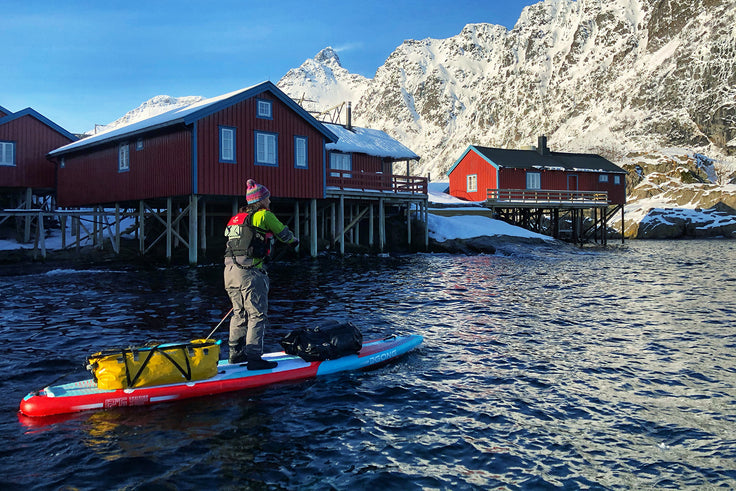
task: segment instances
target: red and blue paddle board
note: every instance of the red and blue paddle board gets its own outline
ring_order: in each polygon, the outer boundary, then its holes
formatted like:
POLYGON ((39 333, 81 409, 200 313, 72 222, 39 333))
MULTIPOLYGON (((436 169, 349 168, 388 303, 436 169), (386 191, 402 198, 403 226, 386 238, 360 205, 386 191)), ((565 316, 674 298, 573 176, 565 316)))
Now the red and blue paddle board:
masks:
POLYGON ((304 379, 350 370, 364 369, 388 362, 406 353, 421 343, 424 339, 419 335, 404 336, 392 336, 385 339, 364 343, 360 352, 333 360, 307 362, 298 357, 281 352, 266 354, 262 358, 279 362, 275 369, 250 371, 243 365, 231 365, 225 359, 218 362, 218 374, 208 379, 167 385, 113 390, 98 389, 93 379, 49 387, 27 394, 20 404, 20 412, 25 416, 38 417, 117 407, 148 405, 264 386, 280 382, 304 379))

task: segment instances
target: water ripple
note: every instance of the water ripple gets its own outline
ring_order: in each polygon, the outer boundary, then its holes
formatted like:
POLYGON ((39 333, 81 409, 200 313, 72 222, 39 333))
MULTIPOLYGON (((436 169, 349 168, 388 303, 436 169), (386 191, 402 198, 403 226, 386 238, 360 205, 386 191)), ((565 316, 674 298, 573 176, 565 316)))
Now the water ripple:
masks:
POLYGON ((154 271, 56 270, 43 275, 0 277, 0 384, 6 392, 0 424, 5 489, 21 488, 31 481, 36 488, 220 488, 377 489, 736 488, 736 337, 731 286, 736 279, 736 255, 730 241, 635 243, 603 250, 521 251, 504 256, 431 254, 397 257, 324 258, 274 266, 272 270, 271 327, 267 334, 267 350, 279 349, 278 339, 292 328, 316 324, 324 317, 348 318, 360 325, 366 338, 408 333, 423 333, 426 342, 400 361, 369 372, 352 373, 166 405, 95 412, 30 422, 16 415, 18 401, 28 392, 66 372, 74 379, 87 377, 81 363, 85 355, 106 347, 201 337, 210 331, 229 308, 219 267, 175 268, 154 271))

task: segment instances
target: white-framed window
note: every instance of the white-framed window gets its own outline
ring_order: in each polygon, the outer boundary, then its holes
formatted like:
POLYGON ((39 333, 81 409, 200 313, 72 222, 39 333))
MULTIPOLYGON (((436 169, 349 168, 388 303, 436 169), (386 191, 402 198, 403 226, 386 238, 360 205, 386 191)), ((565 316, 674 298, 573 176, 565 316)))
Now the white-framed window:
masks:
POLYGON ((4 141, 0 141, 0 165, 5 166, 15 166, 15 142, 4 141))
POLYGON ((124 172, 130 170, 130 162, 129 160, 130 156, 129 145, 127 142, 119 145, 119 159, 118 163, 119 165, 119 172, 124 172))
POLYGON ((621 176, 619 175, 614 175, 614 185, 620 185, 621 183, 621 176))
POLYGON ((136 151, 138 151, 143 150, 144 146, 143 142, 143 138, 138 138, 136 141, 136 151))
MULTIPOLYGON (((351 154, 337 153, 330 153, 330 168, 335 170, 348 171, 352 171, 352 161, 351 154)), ((349 174, 341 173, 331 173, 331 176, 336 177, 353 177, 349 174)))
POLYGON ((473 192, 477 192, 478 188, 477 187, 477 174, 473 174, 471 175, 467 175, 466 178, 466 190, 468 193, 473 192))
POLYGON ((60 168, 65 168, 65 159, 63 156, 60 160, 60 168))
POLYGON ((258 99, 257 102, 257 117, 264 119, 273 119, 272 110, 272 101, 266 100, 262 100, 258 99))
POLYGON ((222 163, 236 163, 235 154, 236 146, 235 148, 236 128, 231 127, 221 126, 219 128, 219 161, 222 163))
POLYGON ((308 168, 307 149, 308 151, 307 137, 301 136, 294 136, 294 156, 295 160, 294 162, 295 168, 299 168, 304 169, 308 168))
POLYGON ((278 138, 278 134, 255 131, 256 146, 255 151, 255 164, 260 165, 278 166, 278 156, 277 152, 278 138))
POLYGON ((604 183, 605 183, 609 182, 609 178, 608 174, 599 174, 599 182, 604 183))
POLYGON ((526 185, 527 189, 541 189, 541 172, 526 172, 526 185))

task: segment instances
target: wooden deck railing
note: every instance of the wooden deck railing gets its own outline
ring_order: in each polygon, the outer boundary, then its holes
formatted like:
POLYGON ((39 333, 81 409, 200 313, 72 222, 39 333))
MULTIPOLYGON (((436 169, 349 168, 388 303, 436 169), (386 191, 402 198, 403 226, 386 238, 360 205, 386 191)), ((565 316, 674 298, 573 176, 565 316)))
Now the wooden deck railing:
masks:
POLYGON ((532 204, 536 203, 545 204, 553 203, 568 204, 591 204, 600 205, 609 203, 607 191, 586 191, 564 190, 546 190, 514 189, 487 189, 487 201, 493 203, 517 203, 532 204))
POLYGON ((326 186, 343 190, 377 191, 398 193, 421 194, 427 194, 428 178, 417 176, 408 176, 356 171, 351 171, 328 169, 328 175, 326 179, 326 186))

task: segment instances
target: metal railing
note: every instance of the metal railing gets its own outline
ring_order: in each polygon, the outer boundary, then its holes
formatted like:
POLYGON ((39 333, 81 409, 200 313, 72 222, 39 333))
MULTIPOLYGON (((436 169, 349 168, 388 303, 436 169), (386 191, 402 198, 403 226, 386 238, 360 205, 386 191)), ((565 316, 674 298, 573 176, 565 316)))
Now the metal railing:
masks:
POLYGON ((587 204, 604 205, 609 203, 607 191, 588 191, 566 190, 542 190, 520 189, 487 189, 487 201, 493 203, 517 203, 532 204, 536 203, 545 204, 555 203, 566 204, 587 204))
POLYGON ((328 169, 328 174, 326 180, 326 186, 346 190, 377 191, 398 193, 421 194, 427 194, 428 178, 417 176, 409 176, 357 171, 351 171, 332 169, 328 169))

